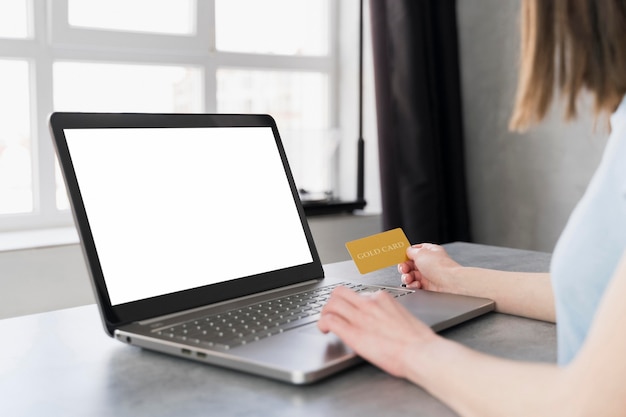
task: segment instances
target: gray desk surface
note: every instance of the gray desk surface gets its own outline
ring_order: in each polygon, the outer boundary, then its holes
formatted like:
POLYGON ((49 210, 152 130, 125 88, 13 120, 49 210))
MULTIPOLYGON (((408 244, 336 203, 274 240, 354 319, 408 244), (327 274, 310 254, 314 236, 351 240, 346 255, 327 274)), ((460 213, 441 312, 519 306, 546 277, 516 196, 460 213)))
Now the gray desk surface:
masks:
MULTIPOLYGON (((168 356, 124 345, 107 337, 101 327, 96 307, 92 305, 0 321, 2 344, 0 348, 0 413, 5 416, 244 416, 252 415, 277 416, 453 416, 453 412, 420 388, 400 379, 394 378, 365 363, 314 385, 298 387, 168 356)), ((445 331, 445 336, 481 351, 512 359, 554 362, 556 358, 555 326, 547 323, 493 313, 445 331)), ((549 262, 549 254, 464 243, 447 244, 448 252, 462 264, 507 270, 530 271, 547 271, 549 262)), ((394 267, 360 277, 352 262, 342 262, 325 266, 327 276, 338 274, 373 283, 398 284, 398 275, 394 267)))

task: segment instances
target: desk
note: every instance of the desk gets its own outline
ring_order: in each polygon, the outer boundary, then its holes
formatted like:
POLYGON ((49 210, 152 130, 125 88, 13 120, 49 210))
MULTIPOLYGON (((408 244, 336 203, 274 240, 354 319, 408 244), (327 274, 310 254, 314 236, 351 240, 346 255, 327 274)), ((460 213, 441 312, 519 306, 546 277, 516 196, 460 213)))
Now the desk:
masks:
MULTIPOLYGON (((96 307, 91 305, 0 321, 2 344, 0 348, 0 413, 4 416, 220 416, 408 416, 454 416, 453 412, 420 388, 400 379, 391 377, 372 366, 364 363, 316 384, 308 386, 292 386, 266 379, 184 360, 125 345, 107 337, 101 327, 96 307)), ((556 358, 555 325, 496 313, 492 313, 446 331, 445 336, 478 350, 513 359, 554 362, 556 358)), ((549 254, 464 243, 453 243, 446 246, 450 254, 463 265, 522 271, 547 271, 550 258, 549 254)), ((352 261, 325 265, 326 276, 339 275, 372 283, 398 284, 398 274, 394 267, 360 277, 352 261)))

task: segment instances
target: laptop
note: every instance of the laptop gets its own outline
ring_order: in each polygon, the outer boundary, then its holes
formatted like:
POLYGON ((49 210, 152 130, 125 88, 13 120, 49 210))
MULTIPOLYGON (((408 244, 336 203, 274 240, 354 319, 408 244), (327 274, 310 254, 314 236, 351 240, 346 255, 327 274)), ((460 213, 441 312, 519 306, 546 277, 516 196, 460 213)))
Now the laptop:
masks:
POLYGON ((52 113, 50 126, 102 322, 108 335, 124 343, 206 363, 297 384, 312 383, 362 361, 359 357, 333 334, 323 334, 315 327, 320 311, 335 285, 345 285, 357 291, 388 291, 418 317, 438 331, 493 310, 492 300, 400 288, 365 285, 350 279, 325 278, 323 270, 274 119, 268 115, 201 114, 73 113, 52 113))

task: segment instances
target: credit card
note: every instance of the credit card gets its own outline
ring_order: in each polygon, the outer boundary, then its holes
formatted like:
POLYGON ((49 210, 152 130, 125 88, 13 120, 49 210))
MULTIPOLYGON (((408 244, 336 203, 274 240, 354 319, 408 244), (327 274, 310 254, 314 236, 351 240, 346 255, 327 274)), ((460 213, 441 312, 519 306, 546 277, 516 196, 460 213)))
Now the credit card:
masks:
POLYGON ((365 274, 370 272, 401 263, 407 260, 406 251, 410 244, 405 234, 401 228, 397 228, 388 231, 351 241, 346 243, 346 247, 361 274, 365 274))

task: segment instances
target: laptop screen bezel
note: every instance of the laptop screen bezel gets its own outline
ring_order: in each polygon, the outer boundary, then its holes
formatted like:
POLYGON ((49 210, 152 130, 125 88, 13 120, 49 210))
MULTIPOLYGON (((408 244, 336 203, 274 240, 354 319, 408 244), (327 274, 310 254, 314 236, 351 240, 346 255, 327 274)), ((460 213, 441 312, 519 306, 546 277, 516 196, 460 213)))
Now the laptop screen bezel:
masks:
POLYGON ((159 316, 187 310, 310 280, 323 278, 324 273, 287 159, 274 119, 270 115, 256 114, 192 114, 92 113, 57 112, 51 115, 49 123, 53 140, 67 189, 74 219, 101 315, 107 332, 112 336, 115 329, 122 325, 159 316), (311 252, 312 262, 283 269, 181 291, 117 305, 111 304, 96 245, 89 223, 64 131, 68 129, 145 128, 197 128, 199 127, 271 127, 277 147, 306 239, 311 252))

